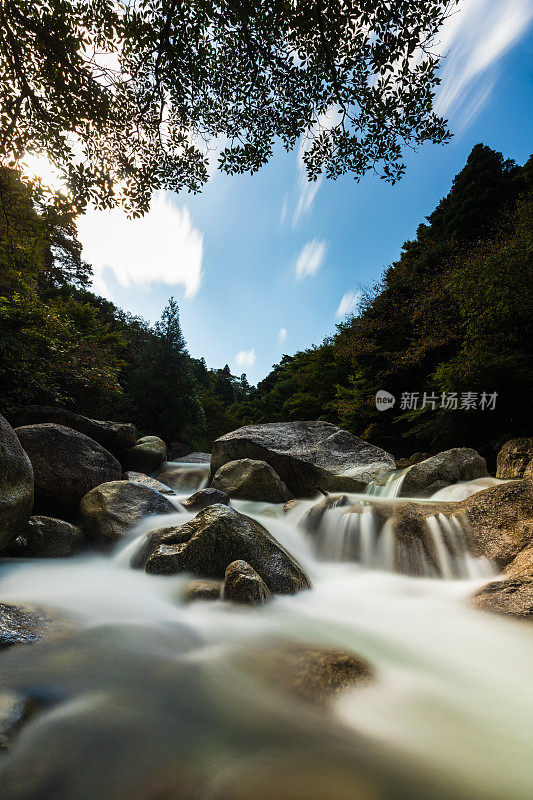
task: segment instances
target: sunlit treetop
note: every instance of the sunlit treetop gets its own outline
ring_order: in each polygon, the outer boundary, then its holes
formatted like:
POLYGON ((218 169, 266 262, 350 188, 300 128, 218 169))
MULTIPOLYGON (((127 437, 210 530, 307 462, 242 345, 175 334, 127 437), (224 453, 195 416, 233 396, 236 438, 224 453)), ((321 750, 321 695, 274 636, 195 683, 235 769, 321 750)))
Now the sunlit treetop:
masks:
POLYGON ((311 181, 323 173, 332 179, 349 172, 357 179, 372 169, 387 181, 396 181, 404 171, 402 150, 427 142, 444 143, 449 137, 445 121, 433 112, 433 96, 438 80, 438 31, 445 18, 456 10, 456 0, 207 0, 0 0, 0 157, 5 165, 13 165, 26 153, 43 153, 64 173, 72 200, 80 211, 89 202, 102 209, 121 203, 131 215, 146 212, 154 189, 199 191, 207 179, 210 154, 217 153, 219 168, 230 174, 255 171, 268 162, 276 142, 289 150, 304 139, 304 163, 311 181))

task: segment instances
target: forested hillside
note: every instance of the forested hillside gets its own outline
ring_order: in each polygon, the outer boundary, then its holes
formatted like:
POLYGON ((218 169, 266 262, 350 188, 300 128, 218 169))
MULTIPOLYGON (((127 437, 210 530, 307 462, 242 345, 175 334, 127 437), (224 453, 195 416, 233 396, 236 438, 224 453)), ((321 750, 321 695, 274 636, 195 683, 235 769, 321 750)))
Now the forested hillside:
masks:
MULTIPOLYGON (((489 456, 511 436, 527 435, 533 392, 533 262, 532 203, 533 159, 521 168, 484 145, 475 146, 463 170, 455 178, 450 192, 418 229, 415 240, 404 243, 400 258, 387 268, 379 284, 364 292, 358 313, 339 325, 335 335, 318 346, 282 359, 239 408, 238 415, 251 422, 308 418, 329 420, 401 456, 417 451, 437 451, 457 445, 473 446, 489 456), (397 397, 394 408, 379 412, 375 405, 375 393, 382 388, 397 397), (473 393, 477 408, 461 409, 463 393, 473 393), (418 408, 402 408, 402 397, 416 395, 418 408), (483 394, 497 394, 494 411, 481 399, 483 394), (457 394, 457 408, 448 399, 452 392, 457 394), (421 409, 424 394, 434 400, 421 409), (441 408, 443 392, 446 396, 449 408, 441 408)), ((403 405, 415 404, 405 398, 403 405)))

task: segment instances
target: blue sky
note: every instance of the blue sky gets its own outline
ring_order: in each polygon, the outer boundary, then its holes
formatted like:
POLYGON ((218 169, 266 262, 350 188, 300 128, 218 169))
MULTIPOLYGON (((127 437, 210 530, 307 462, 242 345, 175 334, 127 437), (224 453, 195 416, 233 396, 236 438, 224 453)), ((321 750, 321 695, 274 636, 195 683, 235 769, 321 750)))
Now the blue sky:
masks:
POLYGON ((442 47, 449 52, 442 69, 443 82, 437 98, 437 110, 449 118, 454 137, 447 147, 427 145, 408 157, 406 178, 393 187, 370 175, 357 184, 351 177, 309 185, 304 181, 299 153, 276 153, 270 164, 255 176, 229 177, 216 172, 200 196, 163 194, 155 197, 150 213, 140 221, 129 221, 119 212, 89 212, 78 224, 85 257, 95 266, 95 289, 121 307, 155 322, 171 294, 179 300, 183 330, 192 356, 204 356, 209 366, 222 367, 227 362, 234 373, 246 372, 252 384, 261 379, 282 356, 321 342, 348 311, 356 311, 359 286, 375 283, 387 265, 398 257, 403 242, 414 235, 417 226, 449 190, 453 176, 462 168, 472 147, 480 141, 523 164, 532 151, 533 93, 533 0, 466 0, 442 35, 442 47))

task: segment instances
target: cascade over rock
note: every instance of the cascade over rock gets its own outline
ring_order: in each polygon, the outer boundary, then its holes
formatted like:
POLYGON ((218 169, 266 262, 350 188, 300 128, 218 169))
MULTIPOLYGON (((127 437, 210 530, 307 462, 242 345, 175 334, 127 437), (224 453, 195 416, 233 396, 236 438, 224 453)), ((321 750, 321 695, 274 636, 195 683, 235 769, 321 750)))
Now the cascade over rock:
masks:
POLYGON ((174 574, 182 572, 189 572, 202 577, 224 579, 227 566, 237 560, 246 561, 261 577, 272 593, 291 594, 310 586, 310 581, 298 563, 261 524, 229 507, 219 504, 202 509, 194 519, 178 527, 172 527, 153 532, 140 552, 134 559, 134 566, 146 565, 146 571, 155 574, 174 574))
POLYGON ((429 497, 446 486, 462 481, 467 481, 487 476, 488 474, 485 460, 475 450, 468 448, 453 448, 425 459, 409 467, 404 475, 399 492, 400 496, 409 497, 429 497))
POLYGON ((246 426, 225 435, 215 441, 211 461, 211 478, 225 463, 241 459, 253 459, 267 462, 276 472, 292 494, 296 496, 310 496, 315 495, 318 487, 327 491, 360 491, 381 471, 394 469, 395 462, 392 456, 380 448, 370 444, 330 423, 319 421, 302 421, 272 423, 246 426))

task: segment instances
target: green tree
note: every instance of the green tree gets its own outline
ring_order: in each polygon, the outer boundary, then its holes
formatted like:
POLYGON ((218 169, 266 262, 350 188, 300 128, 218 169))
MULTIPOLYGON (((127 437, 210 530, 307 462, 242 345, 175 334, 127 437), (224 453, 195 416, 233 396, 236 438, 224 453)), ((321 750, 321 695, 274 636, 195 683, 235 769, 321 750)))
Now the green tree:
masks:
POLYGON ((198 190, 207 179, 208 147, 222 141, 219 166, 228 173, 254 172, 269 160, 276 142, 291 150, 303 136, 306 141, 304 161, 311 180, 323 173, 332 178, 350 171, 356 178, 373 169, 392 182, 403 174, 402 147, 448 140, 445 122, 431 110, 440 55, 435 51, 437 32, 459 0, 376 0, 354 3, 318 0, 255 2, 251 0, 209 0, 199 3, 184 3, 179 0, 128 0, 119 3, 82 0, 4 0, 0 5, 0 157, 10 164, 25 152, 44 152, 66 175, 72 200, 82 209, 89 200, 102 208, 121 202, 133 213, 145 212, 154 189, 198 190))
POLYGON ((152 431, 170 441, 187 439, 189 430, 203 424, 203 411, 197 395, 196 386, 193 375, 191 361, 181 329, 178 304, 175 299, 171 297, 154 329, 153 334, 146 337, 140 362, 128 382, 137 423, 145 432, 152 431))

